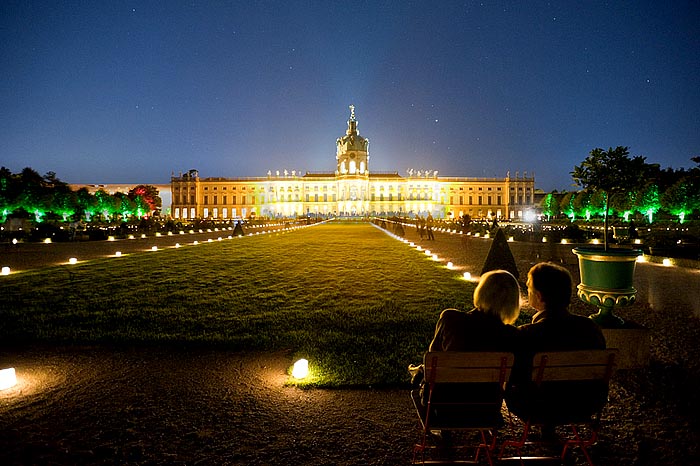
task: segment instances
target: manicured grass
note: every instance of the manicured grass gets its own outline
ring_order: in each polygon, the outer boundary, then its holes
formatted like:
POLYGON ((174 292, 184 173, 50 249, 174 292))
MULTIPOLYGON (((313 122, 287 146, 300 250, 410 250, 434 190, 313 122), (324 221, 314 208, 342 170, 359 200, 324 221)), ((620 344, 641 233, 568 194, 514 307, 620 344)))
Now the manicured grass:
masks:
POLYGON ((459 275, 368 224, 326 224, 286 233, 255 236, 93 261, 0 277, 0 339, 7 344, 34 342, 142 345, 163 344, 224 346, 231 349, 288 350, 291 357, 308 357, 313 372, 306 384, 328 386, 365 385, 407 383, 406 365, 418 361, 430 341, 439 312, 446 307, 468 308, 475 284, 463 281, 459 275))

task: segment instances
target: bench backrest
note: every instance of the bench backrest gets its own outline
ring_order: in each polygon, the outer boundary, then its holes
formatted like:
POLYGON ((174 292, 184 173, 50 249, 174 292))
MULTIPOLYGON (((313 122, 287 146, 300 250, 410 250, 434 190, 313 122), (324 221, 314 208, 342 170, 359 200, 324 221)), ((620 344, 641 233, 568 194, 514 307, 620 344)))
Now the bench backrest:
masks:
POLYGON ((503 383, 507 381, 514 361, 514 354, 506 352, 448 352, 426 352, 424 360, 425 379, 427 383, 479 383, 498 382, 503 383))
POLYGON ((544 382, 567 381, 585 381, 596 380, 609 382, 615 368, 615 363, 618 351, 617 349, 606 349, 604 350, 588 350, 545 352, 536 353, 533 358, 533 365, 532 380, 538 385, 544 382))

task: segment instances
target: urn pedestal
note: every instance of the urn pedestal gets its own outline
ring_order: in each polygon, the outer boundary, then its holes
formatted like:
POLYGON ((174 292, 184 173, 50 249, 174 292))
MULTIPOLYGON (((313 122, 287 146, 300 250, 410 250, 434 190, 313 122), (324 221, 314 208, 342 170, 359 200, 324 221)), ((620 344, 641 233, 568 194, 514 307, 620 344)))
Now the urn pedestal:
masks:
POLYGON ((634 304, 637 290, 633 286, 634 275, 637 257, 643 254, 641 250, 616 248, 605 250, 603 248, 579 247, 572 250, 578 257, 581 282, 578 286, 577 296, 583 301, 599 308, 598 313, 589 316, 602 327, 611 328, 621 328, 624 324, 624 320, 614 314, 613 310, 618 307, 634 304))

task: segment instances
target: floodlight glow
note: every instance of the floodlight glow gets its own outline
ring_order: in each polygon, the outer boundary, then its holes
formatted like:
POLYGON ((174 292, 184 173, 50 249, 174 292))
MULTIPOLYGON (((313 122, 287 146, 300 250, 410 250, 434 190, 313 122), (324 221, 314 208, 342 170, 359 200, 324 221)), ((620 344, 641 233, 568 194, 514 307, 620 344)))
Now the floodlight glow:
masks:
POLYGON ((471 278, 471 273, 469 272, 464 272, 463 277, 466 280, 471 280, 472 276, 471 278))
POLYGON ((45 238, 43 242, 46 244, 48 244, 52 243, 52 242, 51 238, 45 238))
POLYGON ((18 242, 19 241, 15 238, 13 238, 12 243, 14 245, 16 245, 18 242))
POLYGON ((641 244, 642 242, 642 240, 640 239, 635 239, 634 242, 634 244, 641 244))
POLYGON ((207 241, 211 243, 212 241, 213 243, 213 241, 210 237, 207 241))
POLYGON ((17 382, 16 377, 16 373, 14 368, 8 368, 0 370, 0 390, 8 389, 16 385, 17 382))
POLYGON ((420 246, 418 246, 416 247, 417 251, 422 251, 422 247, 420 246))
POLYGON ((642 255, 641 255, 637 257, 636 262, 639 263, 643 263, 647 262, 646 258, 642 255))
POLYGON ((448 269, 453 269, 454 267, 453 263, 452 262, 448 262, 446 266, 447 266, 448 269))
POLYGON ((561 242, 561 244, 568 244, 568 240, 566 239, 562 239, 561 242))
POLYGON ((668 258, 664 258, 662 262, 663 265, 668 267, 673 265, 672 260, 668 258))
POLYGON ((415 246, 413 242, 410 242, 408 243, 410 247, 414 247, 415 246))
POLYGON ((546 243, 547 242, 547 238, 545 237, 543 237, 542 240, 543 243, 546 243))
POLYGON ((142 239, 147 237, 145 233, 140 235, 142 236, 141 237, 142 239))
POLYGON ((193 243, 193 245, 198 245, 199 244, 198 241, 195 240, 193 243))
POLYGON ((115 257, 121 257, 122 254, 121 251, 116 251, 115 253, 115 257))
POLYGON ((297 379, 302 379, 308 376, 309 372, 308 361, 307 359, 300 359, 294 363, 292 372, 292 376, 297 379))
POLYGON ((156 232, 155 236, 157 237, 161 237, 163 235, 159 232, 156 232))
POLYGON ((175 248, 179 248, 180 247, 180 243, 175 243, 175 248))
POLYGON ((11 271, 10 267, 7 266, 3 266, 1 270, 0 275, 9 275, 11 271))
POLYGON ((600 241, 597 239, 593 239, 592 243, 595 244, 600 244, 600 241))
POLYGON ((173 232, 172 231, 168 231, 167 235, 170 236, 174 235, 173 234, 173 232))
POLYGON ((158 249, 158 247, 156 246, 152 246, 151 250, 153 251, 157 251, 158 249))
POLYGON ((512 236, 510 237, 509 237, 507 241, 510 242, 514 242, 514 237, 512 236))
POLYGON ((111 242, 115 241, 115 237, 113 236, 108 236, 108 239, 107 240, 111 242))
POLYGON ((431 255, 431 251, 426 249, 424 252, 426 255, 431 255))
POLYGON ((130 235, 132 234, 128 235, 128 239, 131 240, 135 239, 134 235, 130 235))
POLYGON ((69 264, 73 265, 77 263, 77 258, 73 257, 69 259, 69 264))
POLYGON ((432 256, 432 260, 436 261, 440 260, 439 259, 437 254, 433 254, 432 256))

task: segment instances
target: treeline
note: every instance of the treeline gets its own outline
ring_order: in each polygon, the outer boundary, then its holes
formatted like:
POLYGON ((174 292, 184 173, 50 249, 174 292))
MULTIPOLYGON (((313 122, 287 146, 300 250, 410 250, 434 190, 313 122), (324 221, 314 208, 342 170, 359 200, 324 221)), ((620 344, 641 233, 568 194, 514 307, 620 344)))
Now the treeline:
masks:
MULTIPOLYGON (((682 222, 692 216, 697 217, 700 213, 700 156, 690 159, 699 165, 689 170, 668 168, 661 170, 658 164, 646 164, 644 168, 646 183, 643 187, 612 196, 610 200, 609 215, 623 218, 627 220, 636 215, 644 216, 650 224, 657 213, 663 213, 675 217, 682 222)), ((550 219, 565 216, 573 220, 583 218, 602 217, 605 209, 605 193, 592 190, 583 190, 572 192, 553 192, 546 195, 540 203, 542 214, 550 219)))
POLYGON ((93 194, 84 188, 74 191, 53 172, 49 172, 43 176, 28 167, 17 173, 13 173, 5 167, 0 167, 0 223, 5 222, 8 217, 27 218, 40 222, 47 220, 78 221, 83 220, 87 221, 100 220, 110 221, 131 218, 149 217, 158 212, 162 204, 157 188, 151 185, 139 185, 125 193, 118 192, 111 195, 102 189, 93 194))

